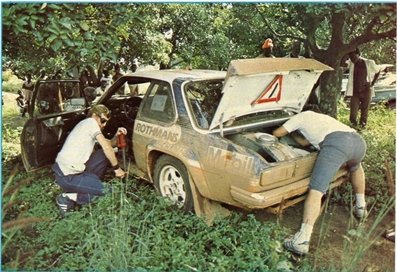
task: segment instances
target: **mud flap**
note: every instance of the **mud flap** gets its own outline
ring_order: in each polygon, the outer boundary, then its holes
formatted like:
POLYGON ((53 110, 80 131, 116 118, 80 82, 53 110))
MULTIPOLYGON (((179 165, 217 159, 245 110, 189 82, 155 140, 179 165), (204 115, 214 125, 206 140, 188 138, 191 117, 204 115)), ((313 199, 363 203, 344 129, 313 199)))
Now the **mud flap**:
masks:
POLYGON ((216 219, 222 219, 230 215, 232 213, 228 209, 224 208, 219 202, 211 200, 202 196, 197 188, 194 183, 192 178, 189 173, 189 181, 192 193, 195 214, 204 220, 208 226, 211 226, 216 219))

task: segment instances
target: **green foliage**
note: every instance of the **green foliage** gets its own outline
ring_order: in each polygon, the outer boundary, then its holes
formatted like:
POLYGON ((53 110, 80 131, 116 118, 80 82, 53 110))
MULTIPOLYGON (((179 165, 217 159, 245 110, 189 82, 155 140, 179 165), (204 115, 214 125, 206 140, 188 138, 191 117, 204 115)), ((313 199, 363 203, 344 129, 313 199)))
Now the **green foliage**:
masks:
MULTIPOLYGON (((370 109, 367 126, 366 129, 360 131, 367 144, 367 149, 366 156, 363 162, 363 166, 366 174, 366 187, 367 201, 370 206, 375 205, 376 210, 382 208, 390 199, 388 192, 388 186, 385 175, 388 167, 394 175, 396 167, 395 161, 396 147, 396 120, 395 111, 388 109, 381 104, 370 109)), ((339 120, 349 125, 349 110, 342 101, 339 105, 339 111, 338 116, 339 120)), ((350 195, 349 188, 341 187, 338 191, 342 194, 337 197, 347 205, 350 200, 350 195)))
MULTIPOLYGON (((228 4, 224 3, 180 4, 113 4, 107 3, 59 4, 13 3, 3 5, 3 69, 10 68, 19 76, 30 72, 36 74, 44 67, 48 72, 61 68, 70 71, 73 67, 75 76, 84 66, 100 67, 101 62, 115 63, 123 59, 124 70, 129 69, 134 59, 138 59, 142 64, 160 64, 161 68, 184 68, 188 67, 225 70, 231 59, 255 57, 259 55, 264 38, 272 37, 275 45, 274 54, 281 57, 288 53, 294 40, 300 39, 312 50, 313 57, 338 69, 340 58, 355 46, 370 43, 365 51, 379 63, 395 57, 394 42, 383 43, 378 41, 395 37, 395 6, 386 4, 286 4, 282 3, 262 4, 228 4)), ((325 89, 324 94, 335 93, 325 89)))
MULTIPOLYGON (((153 188, 130 179, 124 184, 114 178, 111 182, 114 190, 111 195, 97 199, 94 204, 82 207, 79 212, 74 212, 60 221, 53 199, 58 191, 51 178, 41 178, 19 192, 18 198, 29 205, 29 209, 24 215, 39 216, 45 215, 52 219, 48 222, 37 223, 30 231, 21 232, 12 239, 3 257, 3 269, 19 268, 17 269, 102 270, 127 270, 136 269, 144 271, 185 270, 196 269, 200 271, 212 270, 223 271, 250 271, 254 270, 267 271, 275 271, 280 262, 287 263, 288 254, 281 250, 280 242, 283 232, 273 223, 263 223, 257 220, 251 215, 246 218, 238 214, 234 214, 229 218, 215 222, 213 226, 207 226, 204 221, 193 214, 183 214, 164 199, 157 196, 153 188), (12 260, 11 252, 23 252, 30 251, 32 256, 26 260, 12 260)), ((47 169, 32 176, 51 176, 47 169)), ((26 174, 15 176, 15 181, 24 178, 26 174)))
POLYGON ((53 71, 58 68, 67 69, 96 63, 100 60, 106 59, 115 61, 120 47, 120 40, 114 36, 119 26, 134 18, 134 12, 130 10, 130 5, 124 5, 118 4, 114 5, 104 4, 93 5, 89 4, 21 4, 4 4, 3 23, 3 36, 4 52, 11 59, 4 64, 12 67, 17 65, 21 73, 36 72, 42 68, 46 68, 53 71), (41 62, 45 59, 46 63, 41 62))
POLYGON ((2 72, 2 91, 5 92, 18 93, 16 92, 22 88, 23 80, 19 79, 15 76, 11 70, 7 70, 2 72))

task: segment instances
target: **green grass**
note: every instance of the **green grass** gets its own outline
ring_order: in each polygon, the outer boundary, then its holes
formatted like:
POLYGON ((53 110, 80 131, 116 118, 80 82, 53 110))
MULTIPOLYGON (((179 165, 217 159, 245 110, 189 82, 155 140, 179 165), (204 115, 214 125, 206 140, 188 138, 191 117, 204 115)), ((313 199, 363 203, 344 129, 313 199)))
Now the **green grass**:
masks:
MULTIPOLYGON (((22 168, 20 158, 17 152, 8 146, 18 145, 20 129, 12 124, 15 113, 5 111, 3 117, 3 165, 2 179, 3 192, 8 191, 3 197, 3 222, 14 222, 15 226, 2 232, 2 270, 84 270, 185 271, 286 271, 294 267, 300 271, 337 271, 332 263, 318 264, 307 259, 296 264, 291 261, 290 254, 282 249, 281 242, 290 231, 273 222, 261 222, 252 214, 233 212, 230 217, 217 221, 211 226, 207 226, 204 221, 193 214, 185 214, 176 209, 166 200, 157 196, 152 186, 133 179, 123 182, 117 179, 108 180, 114 189, 112 194, 98 199, 92 204, 72 213, 66 219, 60 219, 54 198, 61 190, 55 185, 51 170, 45 169, 27 174, 22 168), (15 221, 32 217, 35 221, 15 221)), ((369 206, 378 214, 373 224, 366 226, 350 225, 346 232, 345 256, 341 265, 347 269, 352 268, 361 260, 368 247, 380 234, 374 230, 387 212, 394 208, 394 200, 388 196, 384 179, 384 161, 388 160, 393 170, 395 166, 395 112, 378 107, 371 110, 367 130, 362 132, 368 144, 368 150, 364 165, 368 183, 374 193, 368 199, 369 206)), ((348 207, 352 204, 351 186, 344 186, 334 192, 329 202, 342 202, 348 207)), ((320 240, 311 242, 321 244, 323 236, 328 232, 326 221, 331 219, 324 216, 315 228, 322 228, 320 240)), ((339 119, 347 123, 348 110, 341 104, 339 119)), ((319 251, 313 254, 327 254, 319 251)))
MULTIPOLYGON (((151 186, 132 180, 123 183, 116 179, 112 179, 114 189, 112 194, 98 199, 95 204, 83 207, 79 212, 72 213, 67 218, 60 220, 53 200, 59 190, 55 186, 48 170, 43 170, 31 176, 32 180, 42 175, 40 182, 32 182, 29 187, 22 188, 18 194, 18 198, 24 201, 20 204, 30 206, 22 215, 10 213, 6 215, 5 222, 18 216, 47 218, 51 220, 37 223, 27 229, 17 230, 3 254, 3 270, 21 268, 29 270, 45 269, 108 270, 119 269, 123 270, 136 269, 155 271, 197 270, 202 271, 214 270, 219 271, 274 271, 279 263, 288 262, 288 253, 282 251, 280 242, 284 234, 280 227, 271 222, 265 223, 256 220, 252 214, 246 217, 241 214, 235 213, 229 218, 217 221, 211 226, 207 226, 204 221, 193 214, 185 214, 179 211, 164 199, 157 196, 151 186), (29 258, 12 259, 27 251, 32 254, 29 258)), ((16 180, 25 178, 27 174, 19 174, 15 176, 16 180)), ((18 207, 13 213, 19 213, 18 207)))

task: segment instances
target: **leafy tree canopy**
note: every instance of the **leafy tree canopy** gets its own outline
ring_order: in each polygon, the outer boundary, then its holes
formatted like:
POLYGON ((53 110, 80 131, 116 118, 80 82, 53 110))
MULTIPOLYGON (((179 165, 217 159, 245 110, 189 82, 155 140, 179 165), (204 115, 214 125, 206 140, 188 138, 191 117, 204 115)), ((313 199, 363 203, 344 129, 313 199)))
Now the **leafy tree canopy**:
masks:
POLYGON ((28 72, 36 74, 43 68, 50 72, 61 68, 67 71, 72 71, 75 77, 85 66, 100 68, 123 60, 124 70, 128 69, 135 59, 144 64, 160 64, 161 68, 185 67, 215 69, 226 69, 231 59, 258 57, 263 39, 271 37, 275 45, 274 52, 276 56, 283 57, 289 52, 293 41, 300 40, 305 48, 305 54, 329 65, 336 70, 332 73, 324 73, 320 83, 321 105, 324 111, 336 115, 336 103, 340 88, 340 73, 339 67, 343 58, 347 53, 360 46, 364 55, 373 59, 379 63, 395 63, 396 15, 396 6, 392 4, 348 4, 286 4, 282 3, 260 4, 227 4, 223 3, 211 4, 131 4, 121 3, 117 4, 103 3, 43 4, 14 3, 3 5, 3 69, 11 68, 20 77, 28 72))

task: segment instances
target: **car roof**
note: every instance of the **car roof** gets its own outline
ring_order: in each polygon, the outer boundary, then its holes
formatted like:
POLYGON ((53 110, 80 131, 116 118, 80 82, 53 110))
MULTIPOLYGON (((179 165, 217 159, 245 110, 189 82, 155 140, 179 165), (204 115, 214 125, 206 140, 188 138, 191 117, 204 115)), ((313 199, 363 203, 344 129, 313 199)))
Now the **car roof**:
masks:
POLYGON ((226 75, 226 71, 206 70, 149 70, 145 71, 138 71, 134 73, 129 73, 124 76, 140 77, 144 77, 161 80, 170 82, 171 83, 176 79, 181 79, 181 78, 193 80, 196 79, 211 79, 224 78, 226 75))

